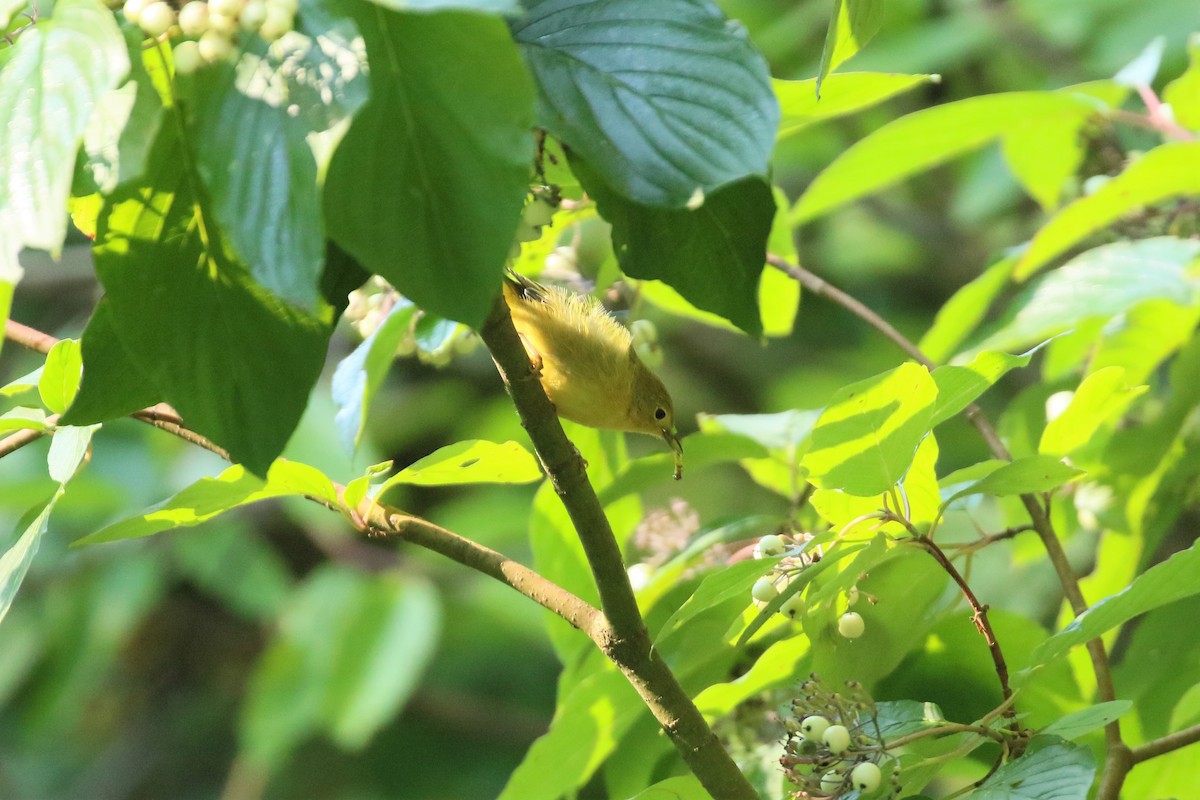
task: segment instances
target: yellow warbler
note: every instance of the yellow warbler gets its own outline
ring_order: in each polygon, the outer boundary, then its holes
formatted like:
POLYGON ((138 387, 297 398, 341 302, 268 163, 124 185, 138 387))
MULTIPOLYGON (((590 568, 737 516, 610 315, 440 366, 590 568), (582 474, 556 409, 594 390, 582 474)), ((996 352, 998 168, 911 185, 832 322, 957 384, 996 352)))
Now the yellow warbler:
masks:
POLYGON ((577 295, 563 288, 543 286, 510 270, 504 284, 504 294, 514 322, 546 393, 561 417, 592 427, 642 433, 664 438, 675 454, 675 479, 682 475, 682 445, 676 432, 672 399, 662 382, 644 365, 634 350, 631 334, 593 298, 577 295))

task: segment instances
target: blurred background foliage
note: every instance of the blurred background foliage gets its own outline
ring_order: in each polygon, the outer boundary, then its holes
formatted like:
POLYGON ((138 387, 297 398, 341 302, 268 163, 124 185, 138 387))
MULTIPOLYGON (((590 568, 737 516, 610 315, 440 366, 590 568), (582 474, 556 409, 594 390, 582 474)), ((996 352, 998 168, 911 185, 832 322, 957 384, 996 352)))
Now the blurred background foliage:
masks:
MULTIPOLYGON (((479 798, 496 796, 553 714, 559 665, 543 614, 515 592, 417 548, 353 538, 340 518, 298 500, 260 504, 201 526, 148 539, 74 550, 68 544, 129 510, 149 506, 223 466, 212 456, 130 420, 107 425, 96 436, 93 461, 58 506, 41 551, 0 632, 0 797, 21 800, 68 798, 479 798), (366 673, 376 681, 372 698, 408 696, 401 711, 351 696, 366 673), (270 779, 250 765, 260 757, 280 766, 270 779)), ((1187 34, 1200 28, 1200 7, 1192 0, 890 0, 878 38, 842 69, 941 74, 942 79, 873 109, 808 129, 784 141, 776 153, 774 178, 792 200, 839 152, 889 120, 932 104, 994 92, 1052 88, 1110 76, 1161 35, 1167 43, 1158 85, 1185 69, 1187 34)), ((803 227, 798 244, 803 264, 863 300, 915 341, 950 295, 1045 220, 991 147, 803 227)), ((842 309, 806 295, 792 336, 766 342, 686 321, 641 302, 631 315, 656 322, 665 359, 659 372, 675 396, 682 434, 694 432, 696 415, 820 408, 838 387, 895 366, 898 352, 842 309)), ((399 359, 374 405, 365 446, 353 468, 389 458, 404 465, 458 439, 522 439, 522 430, 487 356, 479 348, 436 367, 415 358, 399 359)), ((657 482, 618 516, 618 534, 630 534, 645 515, 671 529, 719 526, 723 519, 787 513, 787 500, 759 486, 734 464, 689 470, 681 483, 657 482)), ((460 489, 400 487, 391 503, 529 563, 529 531, 535 486, 460 489)), ((1016 541, 1011 550, 978 558, 971 576, 977 592, 994 607, 1001 637, 1038 639, 1028 619, 1050 624, 1057 610, 1057 585, 1035 542, 1016 541)), ((815 76, 830 9, 828 0, 724 0, 718 5, 744 23, 779 79, 815 76)), ((78 335, 98 295, 82 240, 56 265, 30 263, 14 303, 14 318, 60 336, 78 335)), ((878 698, 937 699, 951 718, 967 719, 990 707, 978 694, 990 674, 966 675, 951 654, 965 627, 943 623, 935 634, 944 647, 913 654, 878 686, 878 698)), ((1200 661, 1200 645, 1194 640, 1173 652, 1172 675, 1117 674, 1148 735, 1165 733, 1200 661)), ((333 434, 333 406, 324 380, 286 454, 343 479, 355 474, 333 434)), ((5 459, 0 468, 0 530, 15 531, 32 501, 54 490, 40 468, 44 441, 5 459)), ((1171 648, 1171 630, 1200 611, 1193 599, 1154 612, 1117 650, 1171 648)), ((940 474, 986 457, 975 433, 959 419, 939 428, 940 474)), ((1055 387, 1032 369, 1015 372, 983 400, 996 412, 1014 402, 1040 404, 1055 387)), ((610 258, 602 224, 583 231, 582 271, 598 271, 610 258)), ((38 367, 41 359, 9 345, 0 362, 0 383, 38 367)), ((1118 132, 1124 149, 1150 147, 1156 135, 1127 128, 1118 132)), ((358 343, 349 325, 334 343, 329 369, 358 343)), ((1068 542, 1084 564, 1095 539, 1068 542)), ((629 440, 632 454, 655 452, 658 442, 629 440)), ((606 797, 602 779, 581 796, 606 797)))

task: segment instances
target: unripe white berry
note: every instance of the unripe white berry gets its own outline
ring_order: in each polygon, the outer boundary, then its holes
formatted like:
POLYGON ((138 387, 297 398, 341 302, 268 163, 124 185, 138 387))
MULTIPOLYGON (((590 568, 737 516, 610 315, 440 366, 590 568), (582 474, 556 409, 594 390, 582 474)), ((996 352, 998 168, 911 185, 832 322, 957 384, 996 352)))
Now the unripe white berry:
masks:
POLYGON ((243 0, 209 0, 209 10, 211 14, 218 14, 232 18, 236 18, 242 9, 243 4, 243 0))
POLYGON ((865 631, 865 623, 861 616, 855 612, 847 612, 840 617, 838 624, 838 630, 841 635, 848 639, 855 639, 860 637, 865 631))
POLYGON ((162 0, 156 0, 143 8, 138 17, 138 25, 149 37, 156 38, 167 32, 175 22, 175 11, 170 5, 162 0))
POLYGON ((269 7, 270 6, 274 6, 284 10, 289 14, 294 16, 298 9, 298 0, 266 0, 269 7))
POLYGON ((787 545, 780 536, 773 534, 769 534, 760 538, 757 549, 762 555, 762 557, 771 557, 780 555, 787 550, 787 545))
POLYGON ((823 742, 823 735, 830 726, 829 720, 823 716, 819 715, 811 715, 804 718, 800 726, 800 731, 804 739, 811 742, 823 742))
POLYGON ((127 0, 122 7, 122 13, 126 20, 133 24, 137 24, 141 13, 146 6, 150 4, 150 0, 127 0))
POLYGON ((203 61, 198 44, 193 41, 183 41, 173 47, 173 53, 176 73, 184 75, 191 74, 200 66, 203 61))
POLYGON ((238 22, 236 17, 210 11, 208 18, 208 32, 214 32, 219 34, 226 38, 231 40, 238 30, 238 22))
POLYGON ((824 774, 821 779, 820 786, 821 790, 826 793, 831 794, 835 793, 843 786, 844 780, 843 776, 835 770, 830 770, 824 774))
MULTIPOLYGON (((292 30, 294 25, 294 14, 283 7, 276 5, 268 4, 266 10, 266 16, 259 29, 259 35, 268 42, 273 42, 292 30)), ((539 237, 535 234, 531 240, 539 237)))
POLYGON ((266 3, 262 0, 249 0, 241 12, 238 19, 240 27, 244 30, 251 31, 257 31, 262 25, 266 19, 268 10, 266 3))
POLYGON ((547 225, 552 221, 554 210, 553 206, 543 199, 537 198, 528 203, 524 207, 522 217, 525 222, 535 227, 547 225))
POLYGON ((855 767, 850 774, 850 779, 853 787, 861 792, 871 792, 878 788, 881 782, 882 776, 880 768, 872 762, 863 762, 855 767))
POLYGON ((209 28, 209 8, 207 3, 202 0, 192 0, 182 7, 178 16, 178 23, 184 35, 195 38, 199 37, 209 28))
POLYGON ((752 587, 752 597, 759 602, 767 603, 778 595, 778 591, 774 583, 770 577, 765 576, 758 579, 752 587))
POLYGON ((844 752, 849 748, 851 741, 850 733, 846 727, 842 725, 831 725, 824 732, 822 739, 829 751, 834 754, 838 755, 844 752))
POLYGON ((805 608, 805 602, 803 597, 800 592, 796 592, 786 599, 780 607, 779 612, 788 617, 794 619, 803 615, 805 608))
POLYGON ((217 30, 210 30, 203 34, 198 43, 198 51, 204 61, 211 63, 230 59, 234 53, 234 47, 229 38, 217 30))

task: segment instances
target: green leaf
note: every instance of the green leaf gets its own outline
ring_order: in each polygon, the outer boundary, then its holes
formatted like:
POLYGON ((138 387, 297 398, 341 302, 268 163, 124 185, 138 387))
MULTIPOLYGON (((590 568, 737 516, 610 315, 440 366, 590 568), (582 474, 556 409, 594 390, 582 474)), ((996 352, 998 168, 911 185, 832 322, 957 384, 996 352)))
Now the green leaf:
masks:
POLYGON ((1040 735, 1053 735, 1068 740, 1074 740, 1119 718, 1131 709, 1134 704, 1130 700, 1115 700, 1097 704, 1066 715, 1039 731, 1040 735))
POLYGON ((400 342, 410 333, 417 308, 402 297, 391 309, 383 320, 369 336, 337 365, 331 383, 332 396, 338 408, 335 416, 338 438, 348 453, 355 452, 362 436, 371 404, 395 359, 400 342))
MULTIPOLYGON (((764 268, 759 279, 758 297, 764 336, 781 338, 791 336, 801 299, 801 284, 781 270, 774 268, 764 268)), ((767 243, 767 249, 769 253, 795 263, 798 259, 792 227, 787 218, 789 205, 785 192, 775 185, 772 190, 775 204, 775 210, 767 243)))
MULTIPOLYGON (((115 87, 130 67, 125 43, 111 11, 99 0, 59 0, 51 18, 25 31, 16 41, 0 69, 0 141, 0 221, 15 243, 58 253, 66 233, 66 207, 77 152, 93 110, 104 94, 115 87)), ((6 271, 0 263, 0 277, 7 278, 6 271)))
POLYGON ((941 164, 984 145, 1032 120, 1094 112, 1098 102, 1077 93, 1013 92, 969 98, 913 113, 884 126, 848 149, 812 182, 793 210, 792 217, 794 223, 808 222, 846 203, 891 186, 903 179, 941 164))
POLYGON ((354 608, 343 616, 332 647, 326 641, 326 631, 319 634, 322 641, 318 646, 332 648, 332 670, 323 707, 324 723, 334 741, 344 749, 360 750, 379 729, 391 720, 416 687, 435 650, 440 624, 440 604, 437 592, 429 582, 410 573, 391 573, 372 578, 363 586, 354 608))
POLYGON ((104 422, 125 416, 135 411, 155 404, 161 400, 161 396, 150 377, 133 362, 120 340, 109 299, 102 297, 96 306, 81 338, 83 374, 78 393, 61 420, 62 424, 83 425, 104 422))
POLYGON ((1163 102, 1170 105, 1175 119, 1181 126, 1193 130, 1200 130, 1200 41, 1193 39, 1188 48, 1189 58, 1189 65, 1183 73, 1164 87, 1162 95, 1163 102))
POLYGON ((821 412, 813 410, 790 410, 771 414, 738 414, 702 415, 701 422, 702 430, 716 429, 742 435, 771 450, 785 450, 799 447, 809 436, 821 412))
POLYGON ((1009 256, 988 267, 982 274, 959 289, 938 311, 933 324, 918 343, 919 348, 934 364, 948 360, 984 319, 992 303, 1007 285, 1016 261, 1016 256, 1009 256))
POLYGON ((246 464, 255 474, 264 474, 295 428, 323 364, 333 321, 332 309, 325 307, 319 316, 309 315, 267 293, 250 277, 245 267, 220 246, 215 234, 219 227, 202 199, 194 195, 195 176, 187 172, 189 161, 177 137, 178 126, 164 126, 154 147, 148 172, 154 182, 127 184, 118 189, 100 215, 94 252, 97 272, 105 288, 112 325, 130 360, 180 413, 190 428, 227 448, 233 460, 246 464))
POLYGON ((989 472, 986 476, 957 492, 945 502, 945 506, 963 496, 981 494, 999 497, 1051 491, 1086 473, 1064 463, 1057 457, 1045 455, 1036 455, 1018 459, 989 472))
POLYGON ((1200 594, 1200 547, 1194 544, 1191 548, 1177 553, 1138 576, 1123 590, 1096 603, 1062 630, 1043 642, 1035 651, 1031 660, 1031 667, 1047 663, 1075 646, 1100 635, 1146 612, 1178 600, 1200 594))
POLYGON ((1086 251, 1032 285, 1012 306, 1015 310, 1001 327, 978 346, 979 350, 1007 350, 1045 340, 1089 320, 1107 318, 1123 312, 1143 301, 1155 299, 1169 300, 1181 306, 1200 306, 1200 281, 1190 273, 1188 267, 1200 254, 1200 242, 1172 237, 1157 237, 1137 241, 1112 243, 1086 251))
POLYGON ((19 406, 0 415, 0 434, 20 430, 46 430, 49 426, 45 412, 39 408, 32 408, 19 406))
POLYGON ((635 279, 662 279, 696 307, 720 315, 753 336, 763 333, 758 301, 759 282, 766 255, 766 245, 776 207, 769 183, 753 177, 724 187, 705 198, 703 204, 693 209, 664 209, 638 204, 611 190, 588 166, 573 158, 571 163, 604 218, 611 223, 614 248, 622 271, 635 279))
POLYGON ((51 412, 62 414, 71 404, 79 389, 82 369, 80 342, 72 339, 63 339, 56 343, 47 354, 44 368, 38 384, 39 393, 43 403, 51 412))
POLYGON ((1037 348, 1020 355, 1012 355, 1000 352, 986 351, 980 353, 966 366, 949 365, 936 368, 931 374, 938 388, 936 405, 930 425, 936 426, 956 415, 991 387, 1004 375, 1012 369, 1027 366, 1037 348))
POLYGON ((1022 281, 1089 235, 1102 229, 1125 214, 1174 197, 1200 194, 1200 142, 1178 142, 1161 145, 1142 156, 1121 173, 1105 183, 1092 194, 1078 199, 1068 205, 1038 231, 1017 266, 1013 277, 1022 281))
POLYGON ((1075 391, 1068 406, 1057 416, 1048 422, 1042 434, 1038 449, 1040 453, 1057 456, 1066 455, 1087 444, 1100 426, 1120 415, 1134 398, 1148 390, 1147 386, 1129 387, 1126 382, 1124 368, 1115 366, 1100 369, 1087 376, 1075 391))
POLYGON ((896 369, 843 388, 836 393, 813 429, 810 449, 803 461, 812 483, 820 488, 841 490, 851 495, 870 496, 885 492, 901 478, 911 463, 919 443, 929 430, 938 388, 924 366, 907 362, 896 369))
POLYGON ((1002 153, 1009 167, 1027 192, 1047 211, 1053 211, 1058 205, 1068 180, 1077 173, 1085 155, 1085 138, 1080 131, 1094 113, 1088 109, 1075 109, 1070 111, 1027 120, 1005 133, 1002 139, 1002 153))
POLYGON ((437 315, 477 327, 484 321, 498 292, 502 268, 515 231, 533 157, 533 88, 503 22, 495 17, 463 12, 425 14, 388 12, 360 1, 353 4, 361 18, 370 66, 371 98, 358 114, 332 158, 325 187, 324 206, 330 236, 364 266, 388 279, 404 296, 437 315))
POLYGON ((467 440, 443 447, 411 464, 387 480, 379 489, 376 497, 381 499, 388 489, 399 484, 427 486, 455 485, 474 483, 526 483, 538 480, 542 477, 542 472, 536 460, 523 446, 512 440, 501 444, 482 440, 467 440))
POLYGON ((53 436, 47 457, 49 474, 52 479, 64 485, 74 477, 84 464, 94 432, 101 426, 92 425, 83 427, 63 426, 56 429, 53 436))
MULTIPOLYGON (((121 183, 135 179, 143 174, 149 152, 163 118, 163 103, 144 62, 148 58, 159 64, 159 51, 141 48, 144 35, 138 27, 130 25, 122 31, 128 51, 141 57, 132 59, 129 79, 119 87, 108 91, 101 97, 84 133, 82 171, 98 193, 109 194, 121 183)), ((72 218, 78 225, 80 218, 73 211, 72 218)), ((77 196, 81 193, 78 183, 73 191, 77 196)))
POLYGON ((670 637, 683 629, 688 622, 701 614, 730 600, 744 598, 747 606, 750 602, 750 593, 754 582, 776 566, 778 559, 744 560, 721 568, 704 578, 698 587, 661 627, 656 639, 656 646, 660 646, 670 637))
POLYGON ((522 762, 511 775, 498 800, 556 800, 582 786, 612 752, 620 739, 640 716, 648 712, 624 676, 614 669, 604 669, 585 678, 560 699, 549 731, 535 742, 522 762))
POLYGON ((778 138, 783 139, 816 124, 868 108, 925 84, 939 82, 940 76, 928 74, 915 75, 888 73, 861 72, 828 75, 821 84, 822 94, 817 94, 817 79, 791 81, 772 79, 772 85, 781 109, 781 117, 778 138))
POLYGON ((1095 772, 1095 763, 1090 749, 1074 745, 1056 738, 1039 736, 1033 739, 1026 753, 1020 758, 1003 765, 969 796, 974 800, 1086 800, 1095 772))
POLYGON ((688 775, 665 779, 648 787, 628 800, 711 800, 711 796, 703 787, 694 775, 688 775))
POLYGON ((249 267, 251 277, 273 294, 311 313, 318 310, 320 297, 318 289, 324 254, 324 231, 315 157, 306 139, 307 127, 289 111, 289 105, 271 79, 275 69, 268 61, 246 59, 241 63, 254 64, 256 68, 236 70, 232 64, 200 70, 194 76, 195 103, 187 106, 197 171, 203 180, 214 216, 237 260, 249 267))
POLYGON ((78 546, 148 536, 165 530, 195 526, 234 508, 274 497, 311 495, 333 503, 337 503, 337 496, 329 479, 317 469, 301 463, 279 460, 271 466, 265 482, 240 465, 233 465, 214 478, 202 478, 172 497, 131 518, 117 522, 76 541, 71 546, 78 546))
POLYGON ((513 33, 538 84, 537 123, 563 142, 618 194, 636 203, 652 207, 681 208, 692 201, 697 192, 707 195, 724 185, 751 176, 765 176, 780 116, 765 63, 740 25, 729 23, 713 4, 691 0, 611 0, 602 3, 573 0, 529 0, 525 15, 513 24, 513 33))
POLYGON ((383 7, 398 11, 428 12, 446 10, 463 10, 499 14, 515 14, 521 11, 520 4, 515 0, 371 0, 383 7))
POLYGON ((823 80, 841 64, 861 50, 878 31, 882 23, 884 4, 883 0, 835 0, 834 13, 828 26, 814 92, 819 96, 823 80))
POLYGON ((35 555, 48 526, 49 516, 55 504, 64 493, 64 488, 60 485, 28 524, 18 540, 0 556, 0 622, 2 622, 8 611, 35 555))

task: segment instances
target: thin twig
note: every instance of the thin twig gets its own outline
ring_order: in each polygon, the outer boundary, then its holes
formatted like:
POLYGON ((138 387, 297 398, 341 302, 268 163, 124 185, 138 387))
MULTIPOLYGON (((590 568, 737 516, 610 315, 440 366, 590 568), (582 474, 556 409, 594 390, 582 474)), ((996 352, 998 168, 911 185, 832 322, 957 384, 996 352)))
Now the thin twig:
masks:
POLYGON ((1153 740, 1131 750, 1131 760, 1134 765, 1187 746, 1200 742, 1200 724, 1199 724, 1153 740))
MULTIPOLYGON (((773 254, 768 254, 767 263, 797 280, 805 288, 846 308, 898 346, 903 351, 928 368, 935 366, 914 343, 859 301, 805 269, 773 254)), ((1073 569, 1053 528, 1048 514, 1034 494, 1023 494, 1020 498, 1056 572, 1065 596, 1077 618, 1089 608, 1073 569)), ((1112 701, 1115 695, 1106 649, 1100 638, 1087 641, 1086 646, 1097 682, 1097 694, 1102 701, 1112 701)), ((977 430, 995 457, 1011 462, 1011 455, 988 418, 979 406, 973 403, 964 408, 964 414, 977 430)), ((1105 726, 1107 748, 1111 754, 1116 754, 1124 745, 1121 738, 1119 721, 1115 720, 1105 726)), ((1116 794, 1105 794, 1101 791, 1100 800, 1115 800, 1116 794)))

